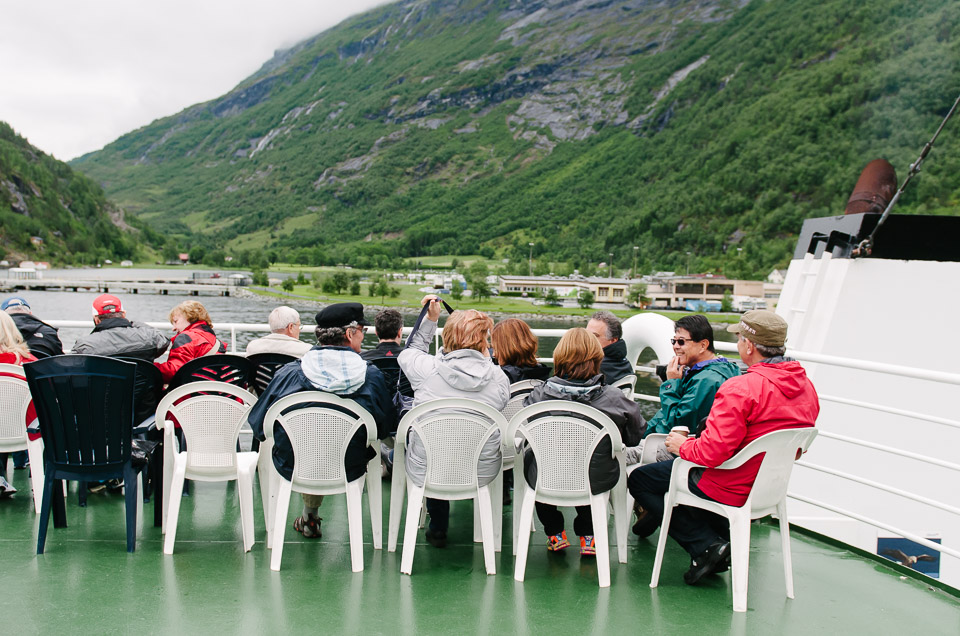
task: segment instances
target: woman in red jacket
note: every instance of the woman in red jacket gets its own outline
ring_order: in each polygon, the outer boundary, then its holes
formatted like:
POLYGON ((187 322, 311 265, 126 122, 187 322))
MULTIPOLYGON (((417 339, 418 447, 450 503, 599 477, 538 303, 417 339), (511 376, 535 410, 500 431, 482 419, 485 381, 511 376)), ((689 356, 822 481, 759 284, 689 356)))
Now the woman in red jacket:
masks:
MULTIPOLYGON (((37 360, 30 353, 20 333, 12 319, 6 312, 0 312, 0 363, 21 366, 26 362, 31 362, 37 360)), ((6 454, 0 454, 0 498, 5 498, 12 495, 17 491, 5 479, 7 460, 6 454)), ((29 427, 36 418, 36 414, 32 400, 27 409, 25 425, 29 427)), ((40 437, 39 433, 30 434, 30 439, 36 439, 40 437)), ((11 376, 11 374, 0 371, 0 375, 11 376)))
POLYGON ((172 309, 169 315, 169 320, 175 332, 167 360, 156 364, 162 375, 165 383, 169 383, 178 370, 188 361, 205 355, 226 353, 226 346, 218 340, 212 326, 212 321, 205 307, 198 301, 189 300, 181 303, 172 309))

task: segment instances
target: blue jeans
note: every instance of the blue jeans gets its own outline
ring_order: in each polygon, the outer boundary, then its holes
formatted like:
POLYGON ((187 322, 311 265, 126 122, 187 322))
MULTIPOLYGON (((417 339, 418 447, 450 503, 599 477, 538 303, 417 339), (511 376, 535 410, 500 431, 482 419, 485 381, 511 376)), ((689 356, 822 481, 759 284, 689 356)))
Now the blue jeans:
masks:
MULTIPOLYGON (((725 517, 701 509, 681 505, 674 508, 669 529, 669 536, 675 540, 693 557, 697 557, 715 543, 729 540, 729 524, 725 517)), ((674 460, 669 460, 643 466, 633 471, 628 478, 628 488, 631 494, 644 509, 657 520, 658 525, 662 520, 664 509, 664 495, 668 492, 674 460)), ((702 499, 715 501, 696 487, 703 469, 692 469, 690 473, 689 486, 691 492, 702 499)))

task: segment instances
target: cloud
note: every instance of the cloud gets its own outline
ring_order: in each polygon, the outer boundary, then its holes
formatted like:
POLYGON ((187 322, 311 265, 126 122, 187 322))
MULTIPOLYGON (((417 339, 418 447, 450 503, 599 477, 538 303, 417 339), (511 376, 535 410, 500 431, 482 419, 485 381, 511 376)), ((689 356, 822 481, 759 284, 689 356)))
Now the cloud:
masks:
POLYGON ((31 2, 3 2, 3 36, 0 43, 0 118, 44 151, 66 160, 98 149, 127 132, 191 105, 221 96, 259 68, 279 50, 328 29, 348 17, 387 2, 383 0, 274 0, 269 3, 251 0, 165 0, 154 4, 132 0, 35 0, 31 2))

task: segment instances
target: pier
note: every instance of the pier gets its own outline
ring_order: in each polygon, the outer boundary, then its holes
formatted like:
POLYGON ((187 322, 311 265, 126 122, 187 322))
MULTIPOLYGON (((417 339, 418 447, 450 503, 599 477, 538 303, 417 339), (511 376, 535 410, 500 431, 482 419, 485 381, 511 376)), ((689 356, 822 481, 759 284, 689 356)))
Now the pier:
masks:
POLYGON ((29 291, 60 291, 108 293, 155 293, 160 295, 181 294, 194 296, 207 295, 229 296, 240 286, 234 285, 197 282, 188 279, 170 280, 114 280, 92 279, 0 279, 0 292, 29 291))

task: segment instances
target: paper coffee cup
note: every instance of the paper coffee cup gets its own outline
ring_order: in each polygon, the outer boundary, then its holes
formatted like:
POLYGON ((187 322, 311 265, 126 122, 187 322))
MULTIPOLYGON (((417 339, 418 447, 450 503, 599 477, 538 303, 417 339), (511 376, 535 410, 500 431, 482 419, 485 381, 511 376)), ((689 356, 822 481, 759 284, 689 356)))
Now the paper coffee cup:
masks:
POLYGON ((689 428, 686 426, 676 426, 671 429, 671 432, 675 432, 680 433, 684 435, 689 435, 689 428))

